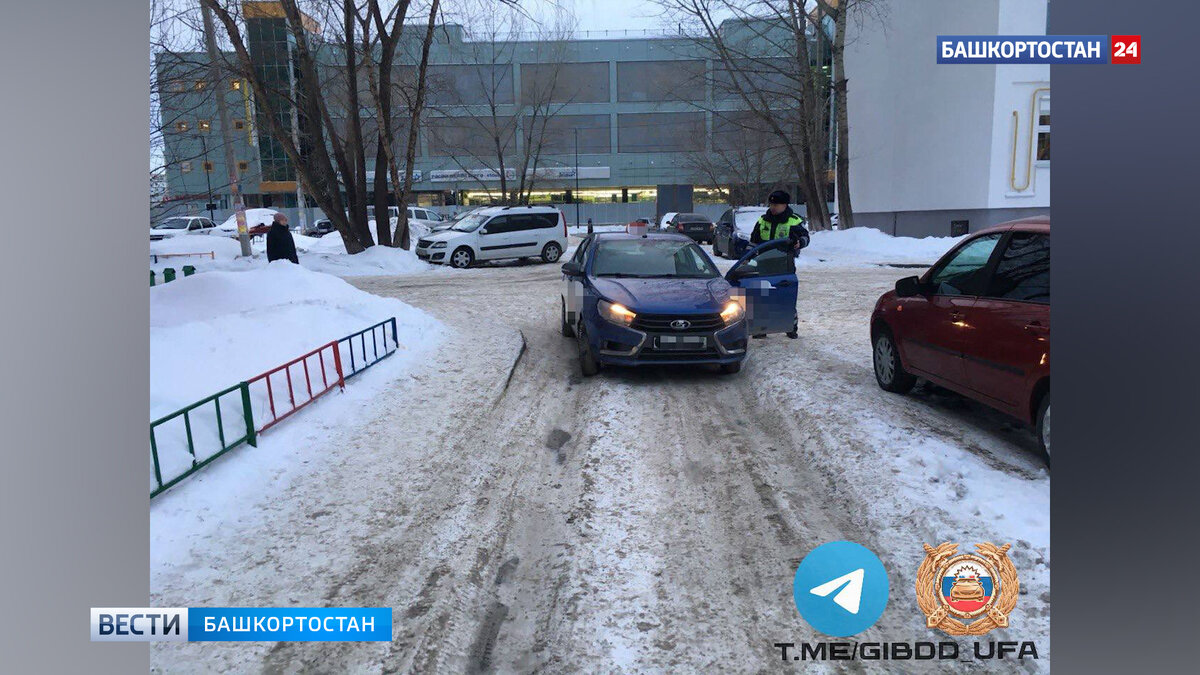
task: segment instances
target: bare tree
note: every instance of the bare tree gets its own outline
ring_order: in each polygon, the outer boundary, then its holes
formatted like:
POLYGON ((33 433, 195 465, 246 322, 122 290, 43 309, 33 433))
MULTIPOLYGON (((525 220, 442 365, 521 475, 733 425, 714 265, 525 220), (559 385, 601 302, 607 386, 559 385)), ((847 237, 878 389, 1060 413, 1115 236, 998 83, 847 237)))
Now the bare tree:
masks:
POLYGON ((731 206, 759 204, 763 199, 763 195, 797 182, 785 151, 781 150, 769 131, 754 123, 754 118, 743 111, 713 112, 712 151, 689 153, 684 165, 697 174, 699 180, 717 187, 731 206))
POLYGON ((338 59, 335 68, 346 84, 347 123, 341 134, 330 112, 330 101, 324 90, 328 80, 322 75, 310 30, 312 19, 300 10, 295 0, 281 0, 286 26, 293 39, 295 90, 268 79, 256 68, 241 32, 237 3, 231 2, 226 6, 217 0, 203 0, 219 20, 234 51, 240 71, 251 87, 260 116, 267 124, 266 130, 283 150, 307 193, 312 196, 340 234, 349 253, 357 253, 375 244, 367 225, 365 160, 361 120, 358 108, 358 48, 355 43, 357 9, 351 0, 341 2, 339 17, 343 34, 327 41, 329 57, 338 59), (298 139, 280 116, 282 103, 297 107, 298 139), (345 200, 340 189, 345 186, 345 200))
POLYGON ((527 203, 540 175, 539 170, 546 141, 556 115, 572 101, 571 88, 559 77, 566 54, 566 43, 573 30, 574 18, 560 6, 551 22, 535 23, 532 31, 526 30, 529 23, 524 13, 515 6, 500 12, 495 1, 481 0, 459 8, 465 21, 472 26, 475 39, 466 44, 464 58, 470 65, 439 67, 442 76, 431 83, 439 95, 432 108, 440 114, 429 123, 432 138, 461 170, 475 177, 492 202, 508 204, 527 203), (536 62, 528 66, 528 78, 523 70, 521 92, 515 89, 513 70, 518 40, 530 37, 537 46, 536 62), (486 180, 494 176, 499 183, 498 195, 494 195, 486 180))
POLYGON ((404 24, 410 5, 409 0, 402 0, 391 8, 386 18, 377 0, 368 0, 365 7, 364 28, 364 42, 371 97, 374 101, 379 132, 375 164, 374 199, 379 243, 406 248, 410 246, 406 204, 411 194, 420 115, 424 106, 426 79, 430 50, 440 8, 440 0, 432 0, 428 9, 428 19, 424 27, 416 69, 415 83, 397 77, 396 62, 402 42, 404 24), (407 107, 409 123, 406 137, 404 171, 402 175, 395 151, 397 129, 392 107, 397 97, 407 107), (400 206, 396 233, 390 233, 389 220, 378 215, 387 212, 387 185, 390 178, 395 203, 400 206), (373 23, 378 41, 378 60, 372 60, 374 52, 369 46, 367 23, 373 23))
POLYGON ((696 36, 693 47, 713 60, 715 69, 710 82, 716 94, 726 94, 754 117, 754 124, 768 130, 792 165, 806 204, 810 223, 818 230, 828 226, 827 181, 828 78, 821 65, 825 41, 819 15, 806 12, 805 0, 656 0, 679 25, 696 36))

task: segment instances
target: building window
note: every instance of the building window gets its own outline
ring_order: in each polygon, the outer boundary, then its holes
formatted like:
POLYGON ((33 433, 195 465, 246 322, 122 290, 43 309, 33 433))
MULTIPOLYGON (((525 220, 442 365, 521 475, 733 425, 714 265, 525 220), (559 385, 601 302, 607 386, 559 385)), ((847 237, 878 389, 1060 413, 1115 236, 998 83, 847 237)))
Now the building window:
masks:
POLYGON ((232 122, 234 130, 243 130, 245 127, 245 121, 239 118, 235 118, 232 122))
POLYGON ((201 91, 205 90, 207 86, 207 82, 204 80, 195 80, 192 88, 196 91, 201 91))
POLYGON ((249 168, 249 163, 246 161, 240 161, 237 163, 238 171, 241 173, 247 172, 249 168))
POLYGON ((211 132, 211 124, 210 120, 200 119, 198 122, 198 130, 202 132, 211 132))
POLYGON ((235 79, 230 81, 231 90, 236 91, 242 91, 242 80, 238 79, 235 79))
POLYGON ((181 173, 190 173, 192 170, 192 165, 191 161, 182 161, 180 164, 181 173))
POLYGON ((213 170, 213 162, 207 161, 203 163, 204 172, 211 173, 213 170))
POLYGON ((1036 120, 1036 137, 1037 141, 1036 150, 1036 159, 1039 161, 1050 161, 1050 101, 1048 96, 1042 96, 1038 102, 1038 116, 1036 120))
POLYGON ((182 133, 186 132, 191 128, 187 121, 177 121, 174 126, 176 132, 182 133))

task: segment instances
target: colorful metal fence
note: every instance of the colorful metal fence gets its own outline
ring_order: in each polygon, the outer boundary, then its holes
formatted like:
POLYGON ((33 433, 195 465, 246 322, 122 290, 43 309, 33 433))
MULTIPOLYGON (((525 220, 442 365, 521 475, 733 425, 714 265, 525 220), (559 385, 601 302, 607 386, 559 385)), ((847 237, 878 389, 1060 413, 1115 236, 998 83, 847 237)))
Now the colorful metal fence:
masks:
POLYGON ((267 419, 257 430, 264 431, 295 413, 335 387, 344 388, 344 378, 338 345, 338 341, 331 341, 304 355, 246 381, 259 414, 256 419, 267 419), (320 379, 315 390, 313 369, 317 369, 320 379))
MULTIPOLYGON (((398 346, 396 321, 394 317, 347 336, 337 341, 340 347, 344 347, 349 355, 349 368, 344 376, 347 380, 395 352, 398 346), (367 335, 370 334, 370 352, 368 352, 367 335)), ((343 365, 347 359, 342 357, 343 365)))
POLYGON ((151 422, 150 427, 151 454, 154 472, 151 498, 164 491, 235 447, 245 442, 252 446, 256 445, 256 430, 254 426, 247 383, 243 382, 228 388, 151 422), (182 471, 163 479, 164 469, 158 450, 160 429, 164 429, 165 434, 179 439, 177 419, 182 419, 182 431, 191 464, 182 471), (241 423, 237 437, 227 437, 225 420, 230 419, 229 412, 235 412, 232 418, 241 423), (228 410, 222 415, 221 399, 238 391, 236 410, 228 410), (203 424, 202 429, 193 429, 192 417, 200 417, 202 422, 207 422, 208 404, 212 405, 215 425, 203 424), (211 429, 216 426, 216 445, 212 453, 204 452, 212 443, 211 429), (205 438, 196 438, 202 432, 205 438))
POLYGON ((335 387, 343 389, 346 380, 394 353, 398 347, 396 321, 394 317, 326 344, 279 366, 150 422, 150 440, 153 471, 150 497, 156 496, 242 443, 257 446, 257 435, 289 417, 335 387), (177 451, 169 454, 160 453, 160 447, 164 441, 177 451), (343 348, 350 359, 350 368, 344 368, 343 348), (228 429, 231 420, 237 420, 234 429, 228 429), (260 425, 254 420, 266 420, 260 425))

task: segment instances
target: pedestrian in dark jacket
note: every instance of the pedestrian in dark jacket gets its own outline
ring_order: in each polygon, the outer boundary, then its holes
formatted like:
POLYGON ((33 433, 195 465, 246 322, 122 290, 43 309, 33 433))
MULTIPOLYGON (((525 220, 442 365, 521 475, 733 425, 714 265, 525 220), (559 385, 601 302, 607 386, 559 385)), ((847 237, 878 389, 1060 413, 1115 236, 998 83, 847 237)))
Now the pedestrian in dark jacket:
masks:
POLYGON ((751 244, 758 244, 776 239, 791 239, 793 256, 798 255, 799 250, 807 246, 810 238, 802 217, 792 211, 789 205, 791 195, 781 190, 771 192, 768 198, 768 210, 755 224, 751 232, 751 244))
POLYGON ((294 263, 298 264, 298 257, 293 237, 288 228, 286 216, 280 213, 276 213, 266 237, 266 248, 268 261, 283 260, 289 260, 294 263))

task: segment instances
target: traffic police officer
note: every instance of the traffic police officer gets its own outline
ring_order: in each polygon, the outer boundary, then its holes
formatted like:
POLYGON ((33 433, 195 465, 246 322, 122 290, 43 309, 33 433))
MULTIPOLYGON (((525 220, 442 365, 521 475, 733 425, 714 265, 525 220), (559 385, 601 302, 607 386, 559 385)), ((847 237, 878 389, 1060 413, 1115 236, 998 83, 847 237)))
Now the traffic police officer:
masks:
MULTIPOLYGON (((792 257, 798 256, 800 250, 809 244, 810 238, 807 230, 804 226, 804 219, 790 209, 790 194, 781 190, 775 190, 768 197, 768 211, 759 218, 751 232, 751 244, 755 245, 778 239, 789 239, 792 257)), ((787 333, 788 337, 794 339, 798 338, 798 317, 794 317, 793 331, 787 333)), ((755 338, 766 337, 762 334, 756 334, 755 338)))
POLYGON ((768 197, 768 211, 758 219, 751 233, 751 244, 758 244, 776 239, 790 238, 792 242, 793 256, 798 255, 799 250, 807 246, 810 238, 802 217, 794 212, 789 206, 790 196, 786 191, 775 190, 768 197))

